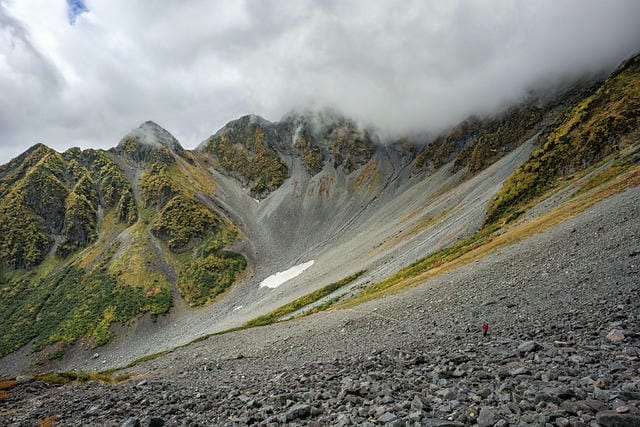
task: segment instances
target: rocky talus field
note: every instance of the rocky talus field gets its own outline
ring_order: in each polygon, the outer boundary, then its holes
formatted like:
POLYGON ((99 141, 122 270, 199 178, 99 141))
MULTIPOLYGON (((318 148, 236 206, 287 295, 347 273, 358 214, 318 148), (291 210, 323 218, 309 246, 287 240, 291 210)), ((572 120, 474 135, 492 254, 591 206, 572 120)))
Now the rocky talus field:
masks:
POLYGON ((553 228, 495 252, 475 262, 433 278, 408 291, 361 304, 355 308, 324 312, 296 320, 211 337, 113 374, 129 378, 115 384, 72 382, 59 387, 23 376, 0 405, 0 425, 72 425, 151 426, 168 425, 350 425, 495 426, 518 425, 579 426, 640 426, 640 195, 640 189, 632 188, 609 198, 553 228), (488 337, 483 337, 479 326, 486 321, 491 327, 488 337))

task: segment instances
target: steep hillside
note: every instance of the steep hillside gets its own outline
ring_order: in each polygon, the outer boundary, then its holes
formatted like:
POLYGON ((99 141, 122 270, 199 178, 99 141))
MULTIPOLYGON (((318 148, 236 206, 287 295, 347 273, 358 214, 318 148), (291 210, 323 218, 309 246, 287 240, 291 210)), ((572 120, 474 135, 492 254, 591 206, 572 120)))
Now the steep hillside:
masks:
POLYGON ((636 55, 624 63, 591 95, 579 100, 558 119, 544 142, 531 156, 507 181, 489 207, 487 222, 493 222, 507 215, 518 212, 531 200, 553 185, 561 178, 594 164, 608 155, 619 151, 638 142, 640 123, 640 55, 636 55))
POLYGON ((383 144, 375 133, 332 111, 292 113, 275 123, 256 116, 245 116, 228 124, 189 152, 172 135, 153 122, 146 122, 122 138, 118 145, 109 151, 72 149, 60 154, 40 144, 0 168, 0 230, 6 237, 0 244, 0 324, 6 332, 0 339, 0 355, 15 352, 4 363, 23 367, 37 359, 63 357, 60 366, 77 368, 112 366, 187 342, 202 335, 248 324, 260 316, 286 312, 280 308, 288 302, 297 307, 319 295, 331 300, 341 293, 375 296, 415 280, 431 268, 452 260, 496 239, 507 219, 522 211, 529 201, 553 187, 556 178, 569 173, 580 179, 594 165, 618 153, 621 159, 605 172, 574 184, 585 192, 634 168, 638 129, 638 57, 629 61, 602 83, 579 83, 551 97, 530 99, 490 117, 471 118, 432 140, 417 142, 409 138, 383 144), (301 274, 269 288, 262 282, 276 273, 302 266, 301 274), (93 347, 103 345, 109 360, 93 360, 93 347), (43 350, 34 357, 30 349, 43 350))
POLYGON ((136 217, 135 203, 131 194, 131 186, 110 158, 103 153, 90 150, 84 153, 73 149, 60 154, 40 144, 33 147, 16 159, 0 168, 0 230, 4 238, 0 247, 0 264, 13 269, 31 268, 41 263, 49 251, 62 258, 94 241, 97 237, 98 212, 100 207, 113 208, 118 221, 133 223, 136 217))
POLYGON ((4 332, 0 340, 0 353, 6 354, 33 340, 36 349, 47 347, 48 357, 58 357, 65 346, 81 338, 91 347, 105 344, 112 335, 112 323, 125 323, 147 312, 157 315, 168 312, 179 294, 191 305, 203 305, 233 283, 246 267, 246 261, 241 255, 225 250, 235 239, 237 233, 233 225, 209 208, 205 201, 198 198, 198 193, 212 193, 211 184, 205 179, 193 160, 169 133, 149 121, 124 137, 118 146, 109 151, 71 149, 61 155, 40 144, 1 168, 2 189, 0 226, 5 237, 2 243, 0 280, 2 296, 0 311, 4 332))

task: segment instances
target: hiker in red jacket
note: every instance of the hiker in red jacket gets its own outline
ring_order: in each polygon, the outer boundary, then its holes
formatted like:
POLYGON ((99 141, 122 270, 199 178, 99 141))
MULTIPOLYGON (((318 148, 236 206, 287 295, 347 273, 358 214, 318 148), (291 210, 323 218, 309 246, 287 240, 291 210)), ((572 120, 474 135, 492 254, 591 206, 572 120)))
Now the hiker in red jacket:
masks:
POLYGON ((488 333, 489 329, 489 325, 485 322, 482 326, 483 336, 486 337, 488 333))

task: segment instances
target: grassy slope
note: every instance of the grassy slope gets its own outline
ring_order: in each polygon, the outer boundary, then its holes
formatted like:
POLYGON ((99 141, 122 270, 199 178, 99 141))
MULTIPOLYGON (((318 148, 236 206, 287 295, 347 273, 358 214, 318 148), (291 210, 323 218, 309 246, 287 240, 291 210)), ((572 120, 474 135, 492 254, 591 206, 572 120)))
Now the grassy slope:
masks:
POLYGON ((532 200, 553 186, 563 177, 584 169, 610 154, 636 143, 640 125, 640 55, 633 58, 608 78, 594 94, 580 101, 566 112, 558 121, 542 146, 533 152, 529 160, 519 167, 507 181, 489 206, 486 222, 493 223, 517 214, 532 200))
MULTIPOLYGON (((124 324, 146 312, 157 314, 166 313, 172 305, 172 288, 177 285, 184 298, 192 305, 204 304, 229 287, 240 275, 247 263, 242 256, 224 250, 236 237, 236 229, 193 196, 197 192, 213 192, 213 187, 192 159, 175 159, 160 155, 162 162, 153 162, 146 168, 154 174, 143 174, 141 186, 142 203, 136 204, 131 186, 118 166, 112 161, 114 154, 92 150, 83 153, 75 149, 61 155, 43 146, 36 146, 30 156, 1 168, 0 179, 4 183, 31 177, 33 168, 42 168, 43 159, 53 159, 59 171, 53 178, 57 181, 66 180, 63 193, 67 200, 66 209, 60 216, 62 223, 58 228, 64 231, 68 228, 64 218, 71 218, 69 222, 87 228, 90 238, 81 244, 66 245, 65 253, 46 253, 26 265, 29 269, 15 267, 6 261, 0 271, 0 355, 7 354, 33 340, 36 350, 46 348, 52 357, 60 356, 64 347, 81 339, 91 346, 103 345, 112 337, 110 326, 115 322, 124 324), (87 221, 78 214, 77 197, 69 197, 77 192, 77 188, 88 188, 87 193, 95 192, 95 204, 87 209, 94 214, 87 221), (74 169, 80 170, 82 178, 72 179, 74 169), (98 202, 104 214, 98 218, 98 202), (83 167, 72 164, 79 161, 85 162, 83 167)), ((43 220, 27 205, 30 216, 24 215, 25 220, 33 220, 44 237, 42 244, 34 235, 25 240, 49 248, 49 230, 43 220)), ((6 194, 1 196, 0 206, 6 205, 12 192, 23 187, 8 184, 2 187, 6 194)), ((147 154, 154 160, 159 157, 153 153, 139 154, 128 140, 128 154, 142 161, 147 154)), ((8 223, 7 227, 20 230, 15 223, 8 223)), ((41 173, 38 178, 49 179, 48 174, 41 173)))

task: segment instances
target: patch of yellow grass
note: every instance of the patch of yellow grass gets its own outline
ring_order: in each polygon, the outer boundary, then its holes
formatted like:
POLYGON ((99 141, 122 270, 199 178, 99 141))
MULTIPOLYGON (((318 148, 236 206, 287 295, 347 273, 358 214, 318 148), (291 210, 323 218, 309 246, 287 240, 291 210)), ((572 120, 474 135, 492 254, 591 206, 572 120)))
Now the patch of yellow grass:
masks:
POLYGON ((5 391, 5 390, 9 390, 15 386, 17 384, 15 380, 3 378, 0 378, 0 390, 5 391))
POLYGON ((109 266, 109 272, 113 277, 117 278, 118 283, 130 286, 140 287, 145 290, 145 295, 150 296, 157 292, 163 287, 169 285, 165 276, 158 271, 153 269, 151 265, 153 259, 156 255, 155 250, 143 222, 139 222, 131 228, 129 238, 130 240, 127 251, 123 251, 116 255, 109 266))
POLYGON ((193 164, 181 158, 178 159, 178 164, 180 171, 174 168, 170 168, 169 173, 175 182, 190 190, 197 192, 201 191, 211 196, 215 195, 215 185, 206 168, 201 165, 200 157, 191 153, 187 153, 195 163, 193 164))
POLYGON ((39 419, 37 422, 39 427, 51 427, 55 426, 56 417, 55 416, 51 416, 43 419, 39 419))
POLYGON ((378 180, 378 174, 374 172, 376 172, 377 165, 377 161, 374 159, 369 162, 369 163, 361 172, 356 179, 356 182, 354 186, 355 189, 359 189, 366 183, 367 189, 370 189, 373 184, 378 180))
POLYGON ((107 245, 120 233, 125 229, 125 225, 120 223, 116 219, 116 214, 114 209, 110 209, 105 212, 104 217, 99 226, 99 236, 98 240, 86 249, 80 252, 78 265, 80 268, 89 269, 94 265, 106 251, 107 245))

